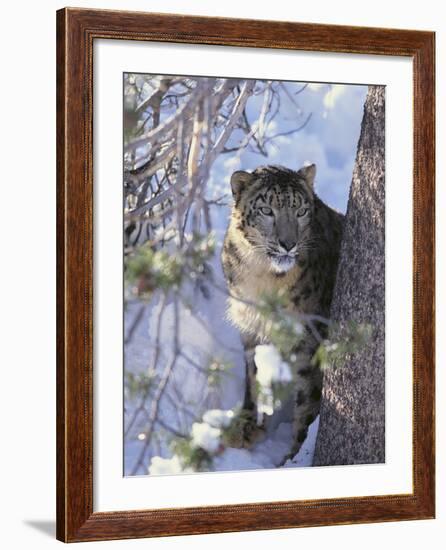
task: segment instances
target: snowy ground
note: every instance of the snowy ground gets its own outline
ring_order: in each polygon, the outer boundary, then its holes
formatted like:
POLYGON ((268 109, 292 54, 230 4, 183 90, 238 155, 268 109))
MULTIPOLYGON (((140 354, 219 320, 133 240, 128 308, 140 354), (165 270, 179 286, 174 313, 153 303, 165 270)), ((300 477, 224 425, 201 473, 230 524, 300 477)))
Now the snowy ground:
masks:
MULTIPOLYGON (((243 350, 238 331, 225 320, 226 298, 224 292, 211 288, 207 298, 198 290, 187 289, 192 305, 192 312, 180 305, 179 312, 179 346, 183 355, 178 358, 161 401, 159 412, 160 424, 152 440, 147 456, 171 457, 171 451, 168 444, 172 430, 189 435, 193 422, 201 422, 203 413, 210 409, 233 409, 241 404, 244 391, 244 363, 243 350), (209 386, 208 377, 199 369, 208 367, 213 357, 233 366, 221 378, 221 383, 214 388, 209 386)), ((285 407, 272 418, 264 439, 249 450, 228 448, 214 458, 213 469, 221 471, 263 468, 275 468, 289 451, 291 439, 291 411, 285 407)), ((143 315, 125 349, 125 372, 146 373, 153 365, 159 314, 162 307, 161 296, 157 295, 145 306, 143 315)), ((126 475, 147 473, 148 460, 135 472, 134 467, 145 440, 137 438, 146 429, 147 415, 140 415, 125 440, 124 458, 126 475)), ((174 312, 172 304, 166 304, 160 325, 160 353, 155 370, 160 375, 173 354, 174 312)), ((217 285, 226 288, 221 268, 220 253, 228 213, 226 207, 218 207, 218 220, 215 220, 217 249, 212 261, 212 269, 217 285)), ((310 430, 309 435, 299 454, 292 462, 287 463, 285 467, 311 466, 318 421, 316 420, 310 430)), ((143 303, 136 300, 128 303, 125 315, 125 329, 126 335, 143 303)), ((131 418, 139 400, 125 399, 125 425, 131 418)), ((151 408, 148 402, 145 408, 151 408)))
MULTIPOLYGON (((277 468, 282 459, 288 452, 291 439, 291 423, 282 422, 276 428, 270 431, 264 441, 257 444, 250 450, 228 448, 221 455, 214 459, 214 466, 216 471, 227 471, 255 469, 265 469, 277 468)), ((319 416, 310 427, 308 436, 299 452, 292 460, 288 460, 283 467, 287 468, 294 467, 312 466, 316 438, 319 421, 319 416)))

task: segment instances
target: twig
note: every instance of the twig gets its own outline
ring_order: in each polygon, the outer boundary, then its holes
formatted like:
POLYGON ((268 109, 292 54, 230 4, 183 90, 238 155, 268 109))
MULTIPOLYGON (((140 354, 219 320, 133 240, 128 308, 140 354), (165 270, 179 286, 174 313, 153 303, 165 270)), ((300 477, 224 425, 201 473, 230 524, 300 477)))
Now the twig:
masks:
POLYGON ((129 344, 137 328, 143 317, 145 309, 145 304, 141 304, 139 308, 128 331, 123 344, 127 345, 129 344))
POLYGON ((209 154, 208 164, 212 164, 215 159, 221 151, 225 144, 237 121, 243 113, 247 101, 252 93, 256 81, 245 81, 245 82, 234 106, 232 113, 209 154))
POLYGON ((177 296, 175 296, 173 301, 174 315, 174 341, 172 358, 165 368, 153 397, 149 415, 149 423, 147 429, 143 432, 145 436, 142 448, 138 456, 138 458, 132 470, 131 475, 135 475, 139 469, 143 464, 153 433, 155 423, 157 419, 159 410, 160 402, 166 388, 169 378, 176 363, 179 353, 179 323, 178 300, 177 296))
POLYGON ((278 137, 288 136, 300 131, 307 125, 311 118, 313 113, 309 113, 303 124, 299 126, 300 127, 288 131, 275 134, 265 139, 265 144, 278 137))
POLYGON ((156 423, 157 423, 163 428, 171 433, 177 437, 178 437, 186 439, 189 437, 187 435, 181 432, 169 425, 160 418, 159 417, 156 419, 156 423))
MULTIPOLYGON (((161 346, 160 345, 160 336, 162 319, 164 314, 166 303, 166 296, 164 293, 161 300, 160 309, 158 316, 154 349, 155 350, 153 358, 151 362, 151 367, 147 370, 154 371, 159 358, 161 346)), ((150 393, 150 386, 144 392, 141 398, 139 406, 135 410, 124 433, 124 437, 127 437, 131 430, 140 412, 144 410, 146 401, 150 393)))

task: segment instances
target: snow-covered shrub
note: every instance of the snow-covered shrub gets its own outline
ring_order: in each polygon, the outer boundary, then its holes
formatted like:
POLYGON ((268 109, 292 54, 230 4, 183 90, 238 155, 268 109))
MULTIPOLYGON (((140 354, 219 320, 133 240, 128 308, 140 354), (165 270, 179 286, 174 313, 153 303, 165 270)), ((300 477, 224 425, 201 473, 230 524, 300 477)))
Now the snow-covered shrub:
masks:
POLYGON ((148 469, 149 474, 154 475, 160 475, 186 473, 191 472, 190 468, 184 468, 183 464, 178 456, 174 455, 173 457, 169 458, 164 458, 157 456, 152 457, 151 462, 148 469))
POLYGON ((257 380, 261 386, 271 386, 273 382, 284 383, 292 382, 292 374, 289 365, 282 358, 275 346, 271 344, 266 344, 264 345, 257 345, 255 349, 255 356, 254 360, 257 368, 257 380))
POLYGON ((305 330, 304 326, 306 322, 304 318, 291 314, 286 310, 291 300, 287 289, 281 289, 276 292, 271 292, 263 295, 258 305, 258 311, 264 319, 269 341, 274 345, 282 356, 287 359, 292 353, 298 343, 304 335, 305 330))
POLYGON ((208 271, 208 264, 215 251, 215 234, 211 232, 205 235, 194 233, 188 234, 189 239, 182 248, 157 250, 151 246, 149 242, 137 248, 126 258, 126 281, 131 284, 133 294, 141 298, 149 298, 155 289, 161 289, 166 292, 173 288, 176 289, 187 279, 196 285, 200 285, 204 276, 208 271))
POLYGON ((180 457, 182 463, 193 471, 208 471, 212 469, 212 462, 215 455, 222 451, 223 447, 222 440, 222 431, 230 422, 233 415, 232 411, 226 411, 213 409, 206 412, 203 416, 203 422, 193 422, 189 438, 177 438, 173 443, 173 452, 180 457))
POLYGON ((211 409, 206 412, 203 416, 203 422, 204 422, 215 428, 225 428, 229 426, 233 417, 234 417, 234 411, 230 410, 211 409))
POLYGON ((209 453, 215 453, 218 449, 220 445, 221 429, 213 427, 205 422, 200 423, 193 423, 191 433, 192 441, 192 445, 203 449, 209 453))
POLYGON ((274 345, 270 344, 256 346, 254 359, 257 369, 256 377, 258 384, 257 409, 259 416, 259 422, 261 422, 263 414, 272 415, 274 412, 276 404, 280 405, 279 395, 277 395, 277 389, 288 386, 292 381, 292 373, 288 363, 283 360, 281 355, 274 345))
POLYGON ((372 336, 373 331, 372 326, 366 323, 358 323, 354 321, 350 321, 347 325, 343 327, 342 336, 342 340, 337 339, 333 339, 333 335, 339 334, 339 327, 332 322, 331 329, 331 338, 323 340, 317 350, 313 358, 313 363, 317 363, 322 370, 329 368, 335 368, 344 362, 346 354, 353 354, 361 350, 365 346, 372 336))

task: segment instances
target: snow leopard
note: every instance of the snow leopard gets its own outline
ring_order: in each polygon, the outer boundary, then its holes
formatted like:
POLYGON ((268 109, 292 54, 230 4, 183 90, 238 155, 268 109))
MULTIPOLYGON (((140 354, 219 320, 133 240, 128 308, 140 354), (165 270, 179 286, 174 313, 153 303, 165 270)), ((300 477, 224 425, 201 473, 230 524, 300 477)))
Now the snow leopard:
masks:
MULTIPOLYGON (((268 326, 256 305, 263 296, 283 290, 289 301, 286 308, 290 313, 309 314, 328 320, 338 264, 344 216, 327 205, 317 195, 314 188, 316 167, 313 163, 296 171, 280 166, 271 165, 259 167, 252 172, 236 171, 230 179, 233 198, 232 210, 222 249, 222 265, 228 288, 228 318, 239 330, 244 348, 245 362, 245 386, 240 418, 240 439, 234 446, 249 447, 256 441, 264 425, 259 426, 256 401, 256 368, 254 357, 256 345, 269 343, 268 326)), ((316 332, 305 327, 304 337, 300 339, 293 350, 293 389, 293 434, 288 458, 296 455, 308 433, 308 428, 319 413, 322 383, 322 373, 319 366, 312 358, 326 332, 326 324, 318 322, 316 332)))

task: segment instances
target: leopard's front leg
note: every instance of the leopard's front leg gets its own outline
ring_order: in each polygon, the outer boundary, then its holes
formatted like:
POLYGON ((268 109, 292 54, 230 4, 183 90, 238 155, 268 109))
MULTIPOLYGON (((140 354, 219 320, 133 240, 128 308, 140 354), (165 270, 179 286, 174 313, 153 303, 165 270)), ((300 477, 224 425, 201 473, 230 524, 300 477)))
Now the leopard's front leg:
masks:
POLYGON ((288 459, 292 459, 299 451, 308 434, 308 429, 319 413, 323 376, 319 365, 313 363, 313 358, 316 348, 313 342, 309 341, 301 344, 296 351, 296 373, 292 441, 290 451, 284 458, 280 465, 283 465, 288 459))
POLYGON ((257 368, 254 360, 255 354, 255 349, 257 342, 255 338, 250 336, 243 336, 242 340, 244 348, 245 372, 245 389, 242 409, 246 411, 251 411, 257 416, 257 399, 256 376, 257 368))
POLYGON ((241 409, 231 423, 228 433, 227 443, 231 446, 249 448, 264 435, 264 430, 263 421, 259 422, 258 414, 256 374, 257 370, 254 359, 255 353, 255 348, 258 343, 256 337, 243 336, 242 340, 244 347, 245 371, 244 395, 241 409))

